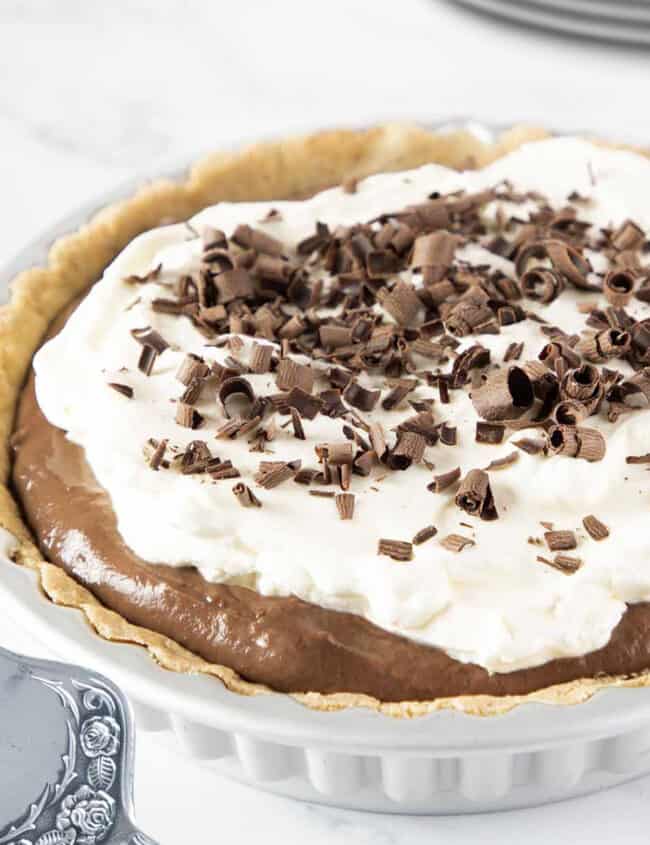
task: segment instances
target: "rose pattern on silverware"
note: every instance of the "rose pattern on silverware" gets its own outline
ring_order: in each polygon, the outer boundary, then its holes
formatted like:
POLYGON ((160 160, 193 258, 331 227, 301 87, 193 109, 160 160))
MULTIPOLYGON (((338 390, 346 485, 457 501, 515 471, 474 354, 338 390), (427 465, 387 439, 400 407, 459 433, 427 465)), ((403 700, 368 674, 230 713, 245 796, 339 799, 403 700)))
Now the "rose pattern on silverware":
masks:
MULTIPOLYGON (((72 675, 73 666, 70 677, 57 676, 51 672, 30 671, 31 679, 49 689, 58 699, 65 712, 67 739, 65 750, 60 757, 61 763, 56 783, 47 783, 23 817, 6 828, 0 827, 0 845, 127 845, 156 845, 147 836, 137 830, 129 816, 130 795, 125 787, 126 781, 132 774, 126 766, 132 761, 127 748, 128 716, 126 707, 109 683, 88 673, 87 679, 72 675)), ((39 661, 39 669, 49 667, 47 661, 39 661)), ((0 648, 0 658, 11 655, 0 648)))

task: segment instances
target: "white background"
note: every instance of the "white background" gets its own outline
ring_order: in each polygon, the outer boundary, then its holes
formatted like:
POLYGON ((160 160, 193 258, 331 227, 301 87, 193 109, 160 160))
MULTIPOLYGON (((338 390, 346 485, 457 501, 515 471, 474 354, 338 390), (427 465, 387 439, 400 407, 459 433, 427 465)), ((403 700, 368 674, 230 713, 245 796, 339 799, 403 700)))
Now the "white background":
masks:
MULTIPOLYGON (((611 137, 650 143, 648 108, 650 52, 558 38, 491 21, 442 0, 330 0, 326 3, 256 0, 0 0, 0 263, 55 219, 133 174, 149 173, 199 151, 248 139, 326 125, 357 125, 383 118, 441 119, 466 116, 496 124, 526 121, 569 130, 591 129, 611 137)), ((646 843, 650 814, 650 779, 640 780, 601 795, 551 807, 500 815, 438 819, 371 816, 295 804, 231 784, 194 767, 160 745, 154 734, 138 736, 136 809, 140 826, 164 845, 183 845, 189 841, 255 843, 305 842, 311 845, 417 845, 421 842, 480 843, 646 843)), ((21 651, 48 655, 27 633, 12 629, 0 618, 0 642, 21 651)))

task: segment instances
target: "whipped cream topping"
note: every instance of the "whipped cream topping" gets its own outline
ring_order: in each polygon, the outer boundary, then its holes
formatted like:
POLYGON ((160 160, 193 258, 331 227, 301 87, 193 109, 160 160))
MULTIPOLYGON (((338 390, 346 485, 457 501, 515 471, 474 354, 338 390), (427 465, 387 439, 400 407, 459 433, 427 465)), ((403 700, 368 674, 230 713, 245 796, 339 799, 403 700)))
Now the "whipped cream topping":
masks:
MULTIPOLYGON (((641 409, 612 423, 596 415, 587 424, 604 432, 608 450, 600 463, 520 452, 516 463, 489 476, 500 519, 484 523, 458 509, 452 495, 426 492, 433 473, 422 463, 405 472, 384 473, 377 467, 368 478, 353 477, 351 490, 357 498, 353 521, 339 521, 333 500, 309 496, 304 486, 289 482, 267 492, 252 481, 260 460, 302 460, 304 466, 316 466, 313 443, 341 441, 341 422, 321 415, 303 422, 308 439, 296 440, 290 428, 280 429, 268 456, 250 452, 246 438, 215 441, 214 432, 222 420, 213 399, 196 405, 206 422, 199 432, 177 426, 171 400, 184 390, 174 375, 188 352, 222 363, 230 351, 211 346, 189 321, 151 311, 151 300, 168 295, 166 281, 198 267, 203 243, 195 233, 210 225, 230 234, 240 222, 264 230, 291 248, 313 232, 316 222, 347 226, 425 200, 431 192, 478 191, 508 179, 515 189, 539 191, 560 208, 574 190, 591 201, 580 207, 580 218, 599 226, 618 225, 628 218, 650 231, 650 162, 629 152, 606 150, 576 139, 556 139, 527 145, 481 171, 460 173, 432 164, 414 171, 366 178, 352 195, 336 187, 303 202, 219 204, 196 215, 189 223, 163 227, 139 236, 114 260, 57 337, 46 344, 35 357, 37 399, 47 418, 83 448, 98 482, 109 492, 123 539, 144 560, 180 566, 193 564, 208 581, 243 583, 267 595, 295 595, 325 607, 359 613, 384 628, 445 650, 450 656, 500 673, 536 665, 558 657, 581 655, 605 645, 628 603, 650 599, 650 577, 644 533, 650 501, 650 478, 645 467, 626 465, 626 455, 650 452, 650 412, 641 409), (183 447, 198 437, 207 440, 214 453, 232 460, 264 506, 254 511, 240 507, 232 494, 232 482, 151 470, 143 456, 144 443, 152 436, 183 447), (536 561, 545 549, 528 541, 544 535, 540 519, 576 533, 582 567, 571 577, 536 561), (157 360, 150 378, 136 369, 140 350, 129 331, 151 325, 172 345, 157 360), (376 554, 380 537, 408 540, 430 523, 439 529, 436 537, 415 549, 413 561, 402 563, 376 554), (610 528, 610 538, 596 543, 583 528, 582 519, 594 513, 610 528), (472 538, 476 544, 457 554, 444 548, 439 540, 452 532, 472 538), (143 275, 162 263, 160 277, 137 287, 123 281, 130 274, 143 275), (136 395, 132 401, 106 387, 108 381, 131 385, 136 395), (280 214, 263 223, 272 208, 280 214)), ((464 472, 487 464, 516 450, 507 439, 499 446, 475 443, 476 413, 466 390, 457 390, 448 405, 434 405, 435 417, 458 427, 458 447, 432 446, 425 452, 438 474, 460 465, 464 472)), ((601 296, 568 290, 547 307, 527 300, 526 307, 568 332, 583 330, 586 316, 575 307, 578 301, 602 302, 601 296)), ((498 362, 511 342, 524 343, 524 357, 535 357, 546 340, 535 322, 528 319, 479 338, 498 362)), ((513 263, 470 243, 456 252, 456 261, 487 264, 514 278, 513 263)), ((372 414, 388 432, 413 413, 411 408, 383 411, 379 405, 372 414)), ((274 374, 246 376, 259 395, 277 392, 274 374)), ((498 201, 486 208, 487 220, 499 210, 525 216, 527 207, 498 201)), ((627 310, 637 318, 650 316, 649 306, 633 299, 627 310)), ((421 385, 409 398, 438 397, 434 389, 421 385)), ((607 268, 601 255, 589 255, 596 272, 607 268)), ((510 440, 536 435, 533 430, 514 433, 510 440)), ((477 341, 464 337, 460 352, 477 341)), ((253 340, 244 336, 244 358, 253 340)), ((364 376, 360 383, 372 387, 372 377, 364 376)))

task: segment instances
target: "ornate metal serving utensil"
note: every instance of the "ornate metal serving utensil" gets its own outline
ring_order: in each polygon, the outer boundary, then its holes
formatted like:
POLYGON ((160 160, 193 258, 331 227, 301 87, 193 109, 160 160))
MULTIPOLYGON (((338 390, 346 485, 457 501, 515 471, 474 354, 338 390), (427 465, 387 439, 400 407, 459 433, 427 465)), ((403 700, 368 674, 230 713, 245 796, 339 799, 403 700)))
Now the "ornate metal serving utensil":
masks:
POLYGON ((157 845, 135 826, 132 815, 134 744, 133 723, 127 699, 107 678, 73 665, 24 657, 0 648, 0 845, 157 845))

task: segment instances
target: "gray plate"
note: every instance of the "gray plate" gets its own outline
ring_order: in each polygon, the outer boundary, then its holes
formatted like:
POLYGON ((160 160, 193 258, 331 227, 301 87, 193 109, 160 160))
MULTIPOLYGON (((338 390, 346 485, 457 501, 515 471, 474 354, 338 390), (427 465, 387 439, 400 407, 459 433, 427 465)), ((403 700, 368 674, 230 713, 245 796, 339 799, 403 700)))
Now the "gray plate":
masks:
MULTIPOLYGON (((609 15, 607 19, 598 12, 592 15, 582 12, 575 7, 561 8, 559 3, 550 3, 544 0, 472 0, 455 0, 460 4, 505 19, 539 28, 576 36, 618 43, 625 43, 637 45, 650 45, 650 25, 643 16, 635 20, 620 16, 616 18, 609 15)), ((614 10, 617 5, 613 3, 614 10)))

